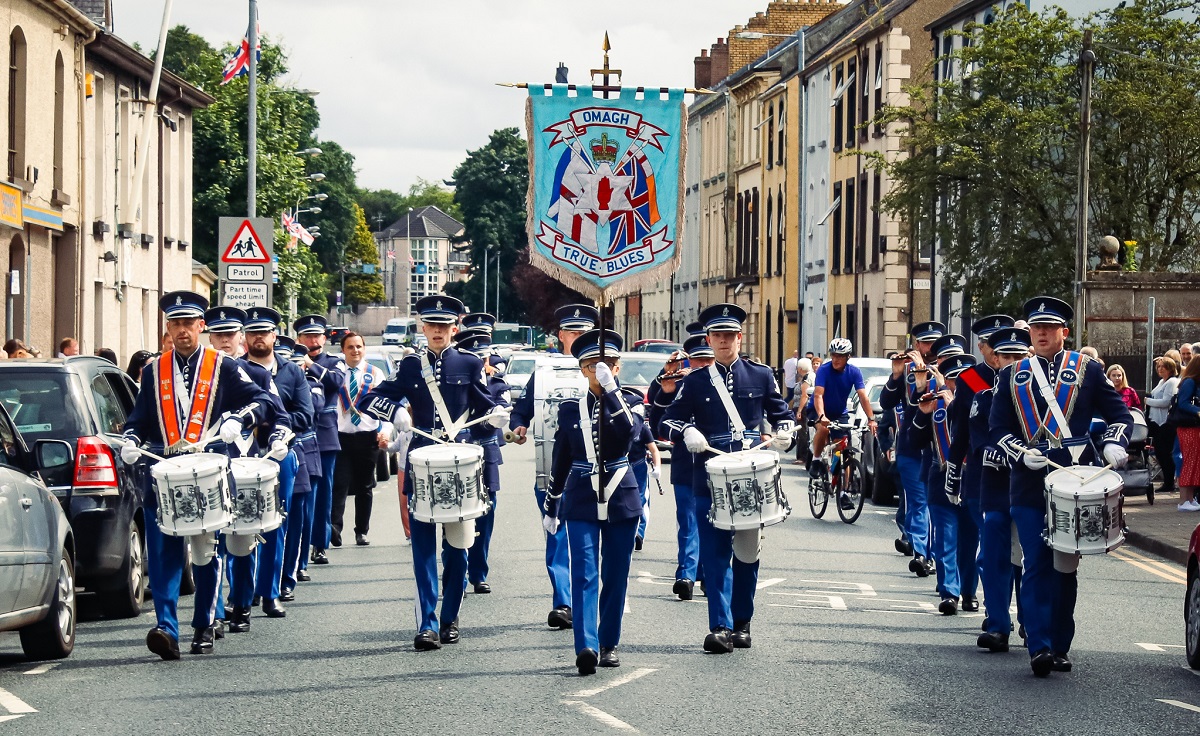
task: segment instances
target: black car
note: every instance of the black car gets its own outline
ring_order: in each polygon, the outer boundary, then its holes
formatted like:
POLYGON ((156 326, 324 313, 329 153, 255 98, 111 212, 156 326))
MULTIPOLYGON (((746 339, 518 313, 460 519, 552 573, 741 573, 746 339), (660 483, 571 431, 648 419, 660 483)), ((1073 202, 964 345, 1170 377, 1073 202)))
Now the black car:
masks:
POLYGON ((76 356, 63 359, 28 359, 0 361, 0 403, 8 412, 25 441, 32 446, 39 440, 64 440, 71 448, 70 462, 41 472, 47 488, 57 497, 73 529, 75 546, 75 576, 83 590, 96 593, 106 614, 113 617, 139 616, 147 584, 142 497, 144 466, 127 466, 120 458, 121 435, 127 416, 133 407, 137 386, 123 371, 106 360, 90 356, 76 356))
POLYGON ((351 331, 349 327, 341 326, 329 326, 326 330, 327 342, 329 345, 336 346, 340 346, 341 341, 346 334, 351 331))

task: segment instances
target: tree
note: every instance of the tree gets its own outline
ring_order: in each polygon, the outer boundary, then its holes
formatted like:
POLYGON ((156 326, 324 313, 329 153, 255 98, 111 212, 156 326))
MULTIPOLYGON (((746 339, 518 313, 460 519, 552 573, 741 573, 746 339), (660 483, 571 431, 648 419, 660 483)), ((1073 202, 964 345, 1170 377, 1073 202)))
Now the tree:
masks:
POLYGON ((350 269, 346 278, 346 301, 356 306, 363 304, 381 302, 387 298, 378 271, 378 253, 376 243, 366 222, 364 210, 353 202, 352 209, 356 224, 354 233, 347 246, 345 254, 345 262, 350 269), (367 269, 373 272, 366 273, 367 269))
POLYGON ((274 293, 275 308, 285 315, 285 321, 289 323, 301 314, 316 313, 324 314, 328 309, 329 276, 311 249, 302 242, 296 244, 295 248, 288 248, 289 237, 281 230, 276 230, 275 251, 278 258, 279 283, 274 293), (294 294, 297 298, 297 314, 290 314, 290 299, 294 294))
POLYGON ((311 188, 327 195, 327 199, 322 201, 310 200, 302 206, 319 206, 322 211, 317 214, 307 213, 301 216, 305 224, 320 226, 320 234, 312 248, 329 274, 341 269, 343 253, 350 251, 350 243, 355 237, 356 220, 354 212, 357 190, 353 155, 346 151, 336 142, 312 140, 303 147, 311 145, 322 149, 322 154, 306 160, 306 171, 310 173, 322 173, 326 176, 323 181, 313 184, 311 188))
POLYGON ((414 209, 426 206, 435 206, 455 219, 462 220, 462 214, 454 199, 454 192, 428 180, 420 178, 411 185, 406 195, 385 189, 378 190, 360 189, 357 194, 357 201, 367 214, 368 220, 376 232, 403 218, 410 208, 414 209))

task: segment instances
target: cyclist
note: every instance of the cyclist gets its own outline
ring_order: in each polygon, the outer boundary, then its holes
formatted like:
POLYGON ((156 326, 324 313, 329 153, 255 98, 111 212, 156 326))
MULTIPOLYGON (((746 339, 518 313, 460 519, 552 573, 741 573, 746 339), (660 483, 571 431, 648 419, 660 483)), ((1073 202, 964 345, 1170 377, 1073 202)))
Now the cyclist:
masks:
MULTIPOLYGON (((836 338, 829 344, 829 359, 817 369, 813 396, 806 412, 808 420, 817 423, 813 444, 813 458, 809 470, 813 477, 818 476, 825 470, 821 455, 830 437, 830 418, 826 411, 833 413, 833 421, 844 423, 848 421, 848 403, 852 392, 856 392, 872 433, 878 431, 863 377, 859 369, 848 362, 853 349, 851 341, 844 338, 836 338)), ((844 508, 851 502, 844 494, 841 501, 844 508)))

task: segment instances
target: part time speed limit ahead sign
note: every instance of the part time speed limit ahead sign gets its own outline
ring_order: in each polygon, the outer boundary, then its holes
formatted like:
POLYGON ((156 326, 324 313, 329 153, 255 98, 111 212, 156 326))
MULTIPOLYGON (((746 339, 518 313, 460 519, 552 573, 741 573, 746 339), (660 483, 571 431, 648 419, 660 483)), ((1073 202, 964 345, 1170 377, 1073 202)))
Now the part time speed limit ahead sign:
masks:
POLYGON ((250 218, 222 217, 219 221, 220 258, 219 263, 220 293, 220 305, 243 308, 266 307, 271 305, 272 293, 273 220, 269 218, 250 218))

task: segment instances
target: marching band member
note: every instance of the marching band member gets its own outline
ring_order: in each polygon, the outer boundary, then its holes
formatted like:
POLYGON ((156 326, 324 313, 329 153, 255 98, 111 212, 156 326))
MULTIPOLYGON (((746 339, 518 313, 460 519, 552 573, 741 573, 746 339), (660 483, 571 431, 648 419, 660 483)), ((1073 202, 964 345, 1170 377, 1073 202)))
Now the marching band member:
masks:
MULTIPOLYGON (((256 307, 248 310, 245 327, 248 352, 246 357, 269 372, 290 419, 293 432, 297 438, 310 431, 314 417, 310 391, 302 370, 290 362, 278 360, 274 350, 277 329, 281 318, 281 314, 272 308, 256 307)), ((266 541, 259 550, 255 594, 262 599, 262 610, 270 618, 286 617, 286 610, 280 605, 283 564, 293 493, 297 485, 303 488, 308 486, 308 475, 302 452, 294 445, 285 452, 267 455, 280 463, 278 499, 285 518, 280 528, 261 534, 266 541)))
POLYGON ((293 488, 288 529, 285 540, 280 599, 285 602, 293 600, 297 583, 311 580, 306 570, 313 522, 316 490, 320 483, 322 468, 315 423, 324 405, 323 389, 314 375, 303 368, 302 363, 307 356, 295 354, 296 342, 286 335, 277 335, 275 347, 276 358, 299 368, 309 392, 313 412, 308 428, 296 434, 292 449, 302 458, 302 468, 293 488))
POLYGON ((709 447, 726 452, 747 449, 760 438, 760 426, 765 418, 776 430, 770 446, 781 451, 790 446, 794 432, 794 416, 781 395, 770 367, 739 357, 745 311, 734 304, 715 304, 700 313, 716 362, 703 371, 694 371, 685 377, 662 421, 662 431, 696 455, 692 485, 696 497, 695 508, 708 601, 710 633, 704 639, 704 651, 722 653, 751 646, 750 623, 753 616, 759 561, 743 561, 734 554, 734 532, 715 529, 708 519, 712 501, 705 464, 709 447))
MULTIPOLYGON (((637 481, 643 505, 635 539, 635 550, 642 550, 649 520, 650 508, 649 479, 654 478, 657 482, 661 477, 661 460, 653 432, 644 420, 639 434, 632 442, 630 452, 630 469, 637 481)), ((622 387, 622 391, 645 418, 645 397, 639 390, 629 387, 622 387)))
MULTIPOLYGON (((983 516, 980 544, 980 567, 986 607, 985 628, 976 645, 992 652, 1007 652, 1011 628, 1010 605, 1015 590, 1017 594, 1018 620, 1023 625, 1024 618, 1020 600, 1021 566, 1012 562, 1012 518, 1010 513, 1009 490, 1010 472, 1007 458, 991 441, 988 425, 995 390, 976 391, 971 412, 971 463, 977 455, 976 444, 980 446, 979 507, 983 516)), ((1028 330, 1014 327, 993 331, 987 338, 988 351, 984 354, 991 357, 991 386, 995 385, 999 372, 1026 357, 1032 344, 1028 330)), ((988 378, 987 371, 979 371, 980 376, 988 378)))
MULTIPOLYGON (((421 329, 428 342, 426 350, 406 357, 393 377, 375 386, 357 401, 355 407, 364 416, 378 421, 393 422, 398 431, 416 430, 451 442, 471 440, 482 441, 509 422, 509 411, 495 404, 481 381, 482 360, 451 346, 463 303, 442 293, 421 298, 414 306, 421 320, 421 329), (453 427, 486 415, 489 419, 466 430, 454 431, 453 427)), ((437 534, 436 524, 410 518, 413 562, 418 598, 418 633, 414 640, 414 648, 419 651, 439 649, 442 644, 455 644, 460 638, 458 617, 465 590, 467 570, 467 550, 453 547, 443 538, 442 555, 444 571, 442 583, 443 601, 440 622, 436 612, 438 593, 436 542, 437 534)), ((406 468, 405 490, 410 499, 414 491, 411 461, 406 468)), ((434 440, 415 434, 410 451, 431 444, 434 440)))
POLYGON ((591 330, 572 342, 572 352, 589 384, 589 391, 577 401, 569 400, 559 403, 551 488, 547 496, 544 523, 549 534, 564 520, 570 551, 576 665, 581 676, 594 674, 597 666, 616 667, 620 664, 617 654, 634 542, 642 506, 638 485, 629 468, 629 452, 644 420, 634 409, 637 400, 621 391, 617 382, 622 338, 612 330, 591 330), (606 497, 607 514, 601 514, 597 508, 601 491, 606 497), (606 355, 601 361, 601 340, 606 355))
POLYGON ((331 513, 335 468, 340 446, 338 431, 338 398, 345 381, 346 365, 344 361, 323 351, 326 340, 327 321, 322 315, 304 315, 293 323, 297 343, 307 351, 301 366, 308 375, 320 382, 324 399, 324 407, 317 415, 316 428, 321 464, 320 480, 315 489, 313 517, 312 564, 328 564, 327 552, 331 535, 331 513))
POLYGON ((957 375, 974 364, 974 357, 964 354, 965 338, 955 334, 947 334, 936 340, 931 350, 938 363, 929 392, 921 397, 913 424, 914 438, 933 451, 928 453, 929 465, 925 472, 926 486, 930 491, 927 498, 930 520, 930 552, 936 566, 936 589, 941 598, 938 610, 944 615, 956 615, 963 587, 963 579, 958 563, 958 536, 961 525, 961 498, 950 498, 944 491, 951 437, 956 429, 952 420, 957 375))
POLYGON ((946 329, 940 322, 930 321, 914 325, 911 330, 913 349, 908 352, 908 362, 901 368, 894 361, 892 374, 881 393, 881 406, 886 412, 903 406, 903 425, 898 428, 895 446, 896 465, 901 476, 907 539, 913 550, 908 569, 919 577, 927 577, 934 569, 928 557, 929 549, 930 521, 924 471, 928 450, 910 437, 920 398, 926 393, 928 378, 926 366, 933 343, 945 333, 946 329))
MULTIPOLYGON (((484 483, 492 502, 487 514, 474 520, 477 536, 475 541, 468 550, 468 580, 475 594, 491 594, 491 587, 487 580, 489 570, 488 561, 500 485, 500 465, 504 463, 500 448, 504 445, 502 428, 494 428, 491 434, 476 442, 484 449, 484 483)), ((490 362, 497 357, 491 355, 491 340, 490 325, 486 330, 480 329, 480 325, 487 324, 487 318, 494 322, 495 318, 489 314, 473 314, 464 318, 464 325, 470 320, 475 327, 456 336, 455 345, 460 351, 474 355, 483 361, 483 372, 480 379, 496 406, 508 407, 508 383, 495 374, 490 362)))
MULTIPOLYGON (((210 426, 219 425, 219 438, 228 445, 241 436, 242 429, 275 421, 275 407, 267 394, 234 362, 219 351, 199 345, 208 300, 192 292, 178 291, 165 294, 160 302, 174 346, 143 368, 137 400, 125 426, 125 444, 121 451, 123 461, 130 465, 143 459, 138 447, 145 441, 153 453, 169 457, 185 451, 190 443, 198 442, 210 426)), ((148 649, 166 660, 179 659, 178 598, 187 542, 182 538, 164 535, 155 522, 146 524, 147 563, 157 622, 145 638, 148 649)), ((210 653, 212 649, 220 566, 196 565, 193 571, 196 583, 193 652, 210 653)), ((150 472, 145 473, 144 515, 152 520, 157 517, 158 501, 150 472)))
POLYGON ((346 365, 346 380, 340 393, 337 405, 339 441, 341 449, 334 473, 333 499, 331 509, 331 541, 334 547, 341 547, 346 500, 351 494, 355 499, 355 518, 354 523, 355 541, 358 546, 367 546, 379 451, 388 446, 391 424, 361 411, 357 405, 360 400, 388 377, 365 360, 365 344, 363 336, 348 331, 341 343, 346 365))
MULTIPOLYGON (((683 443, 676 442, 672 444, 670 477, 676 504, 677 530, 677 568, 672 592, 682 600, 692 600, 695 582, 704 580, 699 558, 699 542, 693 485, 694 457, 683 443)), ((674 399, 686 376, 693 371, 704 369, 714 361, 712 348, 703 334, 695 334, 685 340, 683 356, 669 361, 647 391, 650 406, 649 425, 656 428, 660 426, 663 415, 674 399), (681 367, 684 359, 688 362, 688 367, 681 367)))
POLYGON ((1047 527, 1044 481, 1048 464, 1052 461, 1061 465, 1106 463, 1121 468, 1127 460, 1128 429, 1133 419, 1097 360, 1063 348, 1073 310, 1065 302, 1048 296, 1031 298, 1023 308, 1029 326, 1034 355, 1004 369, 999 377, 989 422, 993 441, 1006 454, 1011 467, 1010 510, 1024 553, 1021 595, 1031 667, 1036 676, 1045 677, 1052 671, 1071 671, 1072 665, 1068 655, 1075 629, 1073 614, 1077 595, 1077 557, 1050 549, 1042 536, 1047 527), (1087 432, 1093 416, 1102 417, 1108 426, 1102 437, 1099 454, 1087 432))
MULTIPOLYGON (((571 589, 568 559, 568 549, 565 529, 559 527, 555 532, 546 534, 546 566, 552 589, 552 608, 547 617, 547 626, 557 629, 572 628, 571 589)), ((570 304, 559 308, 555 313, 559 326, 557 337, 564 353, 569 354, 576 338, 594 328, 599 316, 595 307, 581 304, 570 304)), ((529 427, 534 424, 536 385, 539 371, 534 371, 519 398, 515 402, 511 413, 510 428, 515 438, 513 443, 520 445, 526 442, 529 427)), ((546 491, 535 484, 534 494, 539 510, 544 510, 546 491)))

